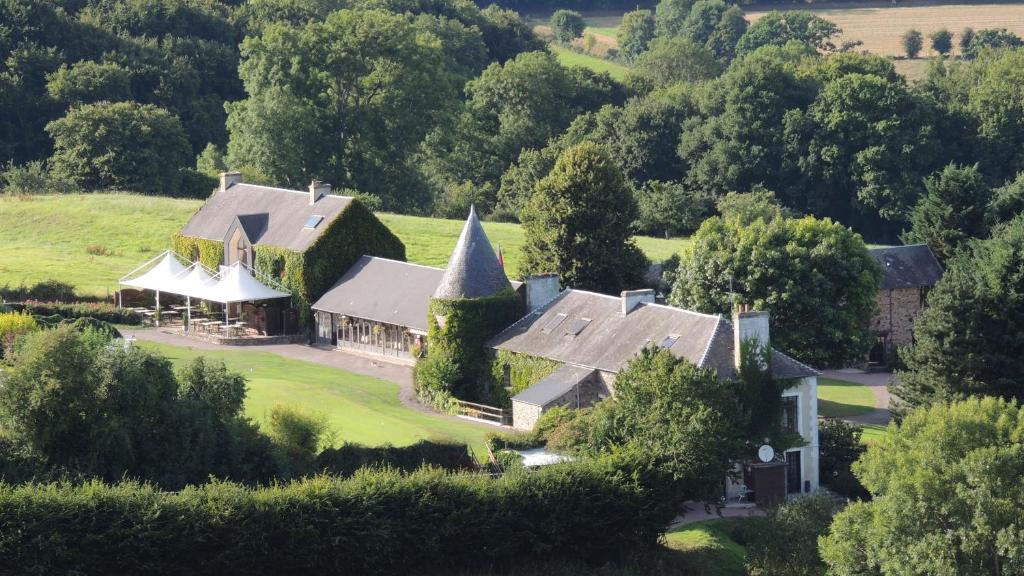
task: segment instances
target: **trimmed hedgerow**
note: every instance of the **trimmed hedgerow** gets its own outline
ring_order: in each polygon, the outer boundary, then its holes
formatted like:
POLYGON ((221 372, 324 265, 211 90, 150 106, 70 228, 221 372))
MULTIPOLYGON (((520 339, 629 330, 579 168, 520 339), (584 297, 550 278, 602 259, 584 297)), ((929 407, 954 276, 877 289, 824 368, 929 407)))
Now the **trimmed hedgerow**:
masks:
POLYGON ((350 476, 361 468, 368 467, 389 468, 410 472, 427 465, 441 468, 448 471, 466 471, 475 470, 477 466, 466 444, 422 440, 414 444, 402 447, 395 447, 390 445, 378 446, 365 446, 357 444, 345 444, 338 448, 329 448, 322 451, 317 457, 315 463, 316 470, 335 475, 350 476))
MULTIPOLYGON (((308 327, 311 322, 310 305, 318 299, 363 255, 369 255, 405 261, 405 246, 375 215, 358 200, 353 200, 310 247, 303 253, 279 247, 256 244, 253 265, 257 270, 279 281, 293 295, 294 304, 299 311, 299 324, 308 327)), ((198 251, 201 263, 215 270, 223 263, 223 246, 221 242, 177 235, 172 242, 175 251, 190 259, 198 251)))
POLYGON ((325 476, 252 490, 220 481, 170 494, 135 483, 71 485, 0 485, 0 554, 5 564, 30 574, 146 574, 150 575, 407 574, 430 570, 453 571, 507 567, 527 560, 565 558, 600 563, 653 546, 680 504, 665 483, 636 456, 622 456, 555 466, 496 479, 483 475, 451 475, 436 469, 425 469, 406 475, 394 470, 361 470, 349 479, 325 476))
POLYGON ((15 302, 20 302, 26 300, 49 301, 69 302, 84 299, 75 294, 74 286, 65 282, 51 279, 37 283, 31 286, 21 285, 13 287, 6 285, 0 288, 0 299, 15 302))
POLYGON ((488 340, 513 323, 521 316, 521 303, 510 287, 506 291, 490 297, 481 298, 443 299, 432 298, 428 306, 428 346, 427 357, 435 360, 420 360, 426 367, 431 362, 438 362, 437 357, 445 357, 455 369, 455 374, 446 381, 431 382, 424 378, 423 369, 418 369, 416 382, 421 398, 446 392, 457 398, 471 401, 495 404, 500 403, 506 394, 502 388, 493 386, 488 369, 489 358, 484 346, 488 340), (444 327, 438 321, 439 317, 444 318, 444 327))
POLYGON ((66 319, 91 318, 105 322, 115 324, 138 325, 142 323, 142 316, 135 312, 130 310, 119 308, 109 303, 81 303, 43 302, 28 300, 23 303, 23 310, 35 316, 51 316, 56 315, 66 319))

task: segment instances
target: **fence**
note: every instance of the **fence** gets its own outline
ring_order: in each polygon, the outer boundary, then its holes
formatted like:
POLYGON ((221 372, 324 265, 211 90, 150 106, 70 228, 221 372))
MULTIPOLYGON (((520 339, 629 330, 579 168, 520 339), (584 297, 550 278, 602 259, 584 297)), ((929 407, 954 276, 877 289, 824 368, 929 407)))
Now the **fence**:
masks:
POLYGON ((458 414, 460 415, 487 421, 502 425, 511 425, 511 411, 495 407, 470 402, 461 400, 456 400, 458 407, 458 414))

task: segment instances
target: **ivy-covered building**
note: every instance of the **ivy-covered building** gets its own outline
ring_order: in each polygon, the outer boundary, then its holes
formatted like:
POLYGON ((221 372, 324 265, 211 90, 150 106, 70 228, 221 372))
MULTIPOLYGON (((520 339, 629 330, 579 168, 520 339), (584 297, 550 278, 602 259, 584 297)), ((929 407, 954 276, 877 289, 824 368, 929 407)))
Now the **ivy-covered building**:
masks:
POLYGON ((292 294, 299 325, 310 326, 310 303, 314 302, 364 255, 405 260, 405 245, 356 198, 332 195, 330 184, 313 181, 308 191, 294 190, 244 183, 239 172, 221 173, 219 187, 172 240, 173 251, 214 270, 240 261, 280 281, 292 294))

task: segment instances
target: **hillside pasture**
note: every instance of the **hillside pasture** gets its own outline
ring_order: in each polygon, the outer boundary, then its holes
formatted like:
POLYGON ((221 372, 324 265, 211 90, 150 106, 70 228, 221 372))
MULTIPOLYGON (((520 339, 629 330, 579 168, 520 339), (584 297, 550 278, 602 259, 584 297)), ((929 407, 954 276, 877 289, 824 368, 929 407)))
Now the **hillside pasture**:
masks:
MULTIPOLYGON (((0 286, 26 284, 53 279, 72 283, 81 294, 105 296, 116 292, 118 279, 142 263, 168 248, 171 238, 201 205, 200 201, 125 194, 98 194, 89 194, 19 197, 0 197, 0 286)), ((380 218, 406 244, 408 261, 440 267, 446 264, 463 225, 463 221, 379 213, 380 218)), ((501 246, 509 276, 516 277, 524 233, 518 224, 485 222, 484 226, 492 243, 501 246)), ((637 244, 653 261, 662 261, 682 249, 688 240, 682 238, 669 240, 637 236, 637 244)))

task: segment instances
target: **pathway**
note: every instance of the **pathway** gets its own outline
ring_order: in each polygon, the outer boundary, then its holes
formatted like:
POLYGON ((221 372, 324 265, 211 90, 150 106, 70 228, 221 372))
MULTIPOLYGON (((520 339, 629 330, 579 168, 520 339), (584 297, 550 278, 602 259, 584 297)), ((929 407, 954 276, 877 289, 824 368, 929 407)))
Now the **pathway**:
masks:
POLYGON ((889 372, 869 372, 850 368, 852 369, 829 370, 823 371, 822 375, 830 379, 859 384, 868 387, 875 398, 875 409, 870 412, 855 416, 848 417, 843 419, 854 423, 886 426, 890 420, 891 416, 889 409, 891 397, 887 386, 893 375, 889 372))
POLYGON ((203 350, 238 351, 246 350, 272 353, 287 358, 314 363, 358 374, 382 379, 399 385, 399 400, 407 408, 424 413, 495 429, 494 425, 442 414, 430 407, 419 402, 413 387, 413 367, 346 353, 330 347, 320 347, 297 344, 283 344, 248 346, 235 346, 216 344, 190 338, 155 328, 141 328, 136 330, 121 330, 125 336, 133 336, 139 340, 203 350))

